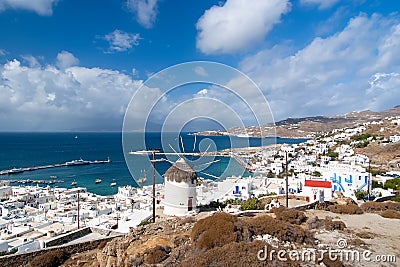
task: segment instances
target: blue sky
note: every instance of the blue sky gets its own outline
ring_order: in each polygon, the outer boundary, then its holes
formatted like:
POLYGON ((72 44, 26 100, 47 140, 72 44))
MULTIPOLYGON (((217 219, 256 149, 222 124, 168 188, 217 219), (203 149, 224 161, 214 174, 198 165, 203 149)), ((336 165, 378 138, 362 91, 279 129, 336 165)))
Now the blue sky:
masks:
MULTIPOLYGON (((120 131, 129 99, 149 76, 173 65, 194 60, 216 61, 237 68, 252 79, 259 87, 268 102, 276 120, 292 117, 344 114, 351 111, 387 109, 399 104, 400 70, 400 3, 396 1, 354 0, 229 0, 225 1, 129 0, 112 1, 44 0, 0 0, 0 121, 3 131, 120 131)), ((217 87, 196 85, 165 97, 167 103, 160 112, 169 113, 168 105, 174 106, 182 99, 181 95, 194 96, 198 93, 211 99, 218 99, 228 106, 235 106, 237 101, 217 87)), ((207 106, 216 115, 220 110, 207 106)))

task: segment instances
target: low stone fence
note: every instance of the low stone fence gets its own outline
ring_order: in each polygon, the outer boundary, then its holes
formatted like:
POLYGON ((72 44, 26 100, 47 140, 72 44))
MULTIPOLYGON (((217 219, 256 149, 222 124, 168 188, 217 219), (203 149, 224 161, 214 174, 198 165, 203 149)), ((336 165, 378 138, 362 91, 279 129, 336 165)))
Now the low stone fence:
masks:
POLYGON ((71 241, 84 236, 90 234, 92 231, 90 227, 85 227, 65 234, 63 235, 57 236, 50 240, 45 242, 45 246, 48 247, 57 246, 65 244, 71 241))
POLYGON ((97 248, 102 241, 107 242, 117 237, 115 236, 111 237, 108 237, 101 239, 74 244, 68 245, 69 244, 54 247, 50 247, 40 250, 18 254, 0 257, 0 266, 15 267, 22 267, 26 266, 32 259, 40 255, 42 255, 50 251, 61 250, 65 251, 66 253, 71 254, 79 253, 97 248))

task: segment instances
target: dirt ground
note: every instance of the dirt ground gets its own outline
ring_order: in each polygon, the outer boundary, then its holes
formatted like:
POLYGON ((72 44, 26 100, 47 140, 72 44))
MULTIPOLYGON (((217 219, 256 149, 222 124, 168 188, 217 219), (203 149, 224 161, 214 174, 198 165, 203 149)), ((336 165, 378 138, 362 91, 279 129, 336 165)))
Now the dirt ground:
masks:
POLYGON ((318 210, 310 210, 306 212, 308 217, 312 217, 316 216, 321 219, 325 219, 328 216, 336 220, 342 220, 348 228, 344 231, 336 231, 332 232, 322 231, 318 232, 315 236, 322 244, 326 244, 333 248, 337 247, 337 243, 340 238, 346 240, 347 246, 344 248, 350 250, 355 249, 362 251, 369 250, 371 254, 367 253, 364 261, 362 254, 359 261, 354 262, 348 261, 343 261, 344 266, 400 266, 400 220, 385 218, 373 213, 366 213, 358 215, 352 215, 338 214, 326 211, 318 210), (383 260, 388 257, 395 256, 395 262, 391 259, 392 262, 383 262, 375 256, 379 257, 383 260), (360 240, 367 245, 360 245, 360 240))

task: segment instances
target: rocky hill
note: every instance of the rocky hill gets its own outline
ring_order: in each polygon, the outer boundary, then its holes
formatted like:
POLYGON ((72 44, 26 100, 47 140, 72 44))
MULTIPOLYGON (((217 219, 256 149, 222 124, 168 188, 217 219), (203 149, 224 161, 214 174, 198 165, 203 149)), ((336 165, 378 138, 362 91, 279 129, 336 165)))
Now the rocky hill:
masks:
MULTIPOLYGON (((384 253, 398 258, 400 254, 399 248, 400 232, 396 231, 400 217, 400 203, 392 202, 378 203, 374 202, 366 203, 360 206, 347 203, 321 206, 317 209, 302 211, 282 208, 274 209, 272 213, 250 214, 240 217, 221 212, 212 214, 201 213, 195 217, 161 219, 155 223, 133 229, 131 233, 100 244, 96 249, 76 254, 68 255, 67 251, 51 251, 33 259, 28 265, 37 267, 52 266, 110 267, 145 266, 266 266, 352 266, 375 266, 376 262, 368 262, 361 258, 362 264, 338 259, 334 260, 323 254, 314 259, 303 260, 290 257, 289 251, 322 250, 337 249, 339 240, 345 244, 341 248, 356 250, 362 254, 366 250, 371 251, 372 255, 384 253), (287 251, 282 257, 263 255, 272 251, 287 251)), ((384 262, 379 266, 395 266, 393 262, 384 262)))
POLYGON ((227 134, 232 135, 236 135, 247 134, 254 137, 263 136, 274 136, 295 138, 298 137, 308 137, 313 136, 317 133, 325 133, 337 129, 356 126, 367 122, 380 121, 388 117, 400 116, 400 106, 397 106, 391 109, 377 112, 367 110, 359 112, 352 112, 344 115, 336 116, 319 116, 300 118, 289 118, 275 123, 275 127, 272 125, 264 125, 260 127, 259 126, 237 127, 229 129, 225 132, 220 131, 214 132, 203 132, 197 134, 201 135, 223 135, 227 134))

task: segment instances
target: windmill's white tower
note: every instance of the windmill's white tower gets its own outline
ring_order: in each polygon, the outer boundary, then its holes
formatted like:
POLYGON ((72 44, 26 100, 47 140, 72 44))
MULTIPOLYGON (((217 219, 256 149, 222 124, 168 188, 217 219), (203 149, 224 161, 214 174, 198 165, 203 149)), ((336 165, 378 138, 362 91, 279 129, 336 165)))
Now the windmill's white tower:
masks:
POLYGON ((168 169, 164 175, 165 179, 164 198, 163 204, 164 204, 164 215, 181 216, 185 216, 190 211, 196 209, 196 187, 197 175, 190 166, 186 163, 184 159, 180 158, 168 169))

